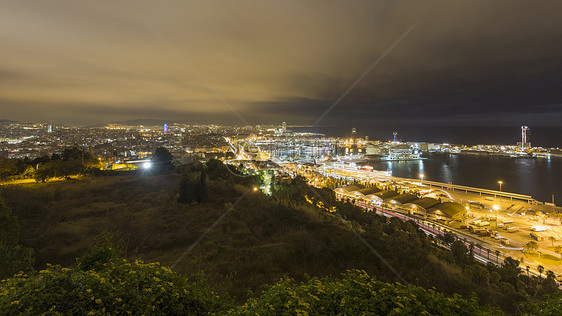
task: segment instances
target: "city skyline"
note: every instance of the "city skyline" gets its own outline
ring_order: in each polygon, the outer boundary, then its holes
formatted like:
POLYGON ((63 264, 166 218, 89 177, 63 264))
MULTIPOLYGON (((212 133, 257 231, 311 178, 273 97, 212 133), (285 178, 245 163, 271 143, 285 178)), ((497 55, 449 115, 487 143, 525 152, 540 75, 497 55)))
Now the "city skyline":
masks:
POLYGON ((43 120, 72 125, 86 125, 142 118, 228 124, 275 124, 282 120, 303 124, 319 124, 348 126, 366 124, 431 126, 436 124, 502 126, 562 126, 562 97, 557 90, 562 66, 558 57, 561 53, 562 23, 558 18, 556 4, 549 7, 518 1, 454 3, 361 2, 351 6, 337 2, 273 4, 246 2, 219 6, 201 3, 156 7, 149 3, 100 5, 60 1, 52 3, 31 2, 6 4, 0 18, 0 35, 6 48, 1 53, 0 87, 2 118, 18 120, 43 120))

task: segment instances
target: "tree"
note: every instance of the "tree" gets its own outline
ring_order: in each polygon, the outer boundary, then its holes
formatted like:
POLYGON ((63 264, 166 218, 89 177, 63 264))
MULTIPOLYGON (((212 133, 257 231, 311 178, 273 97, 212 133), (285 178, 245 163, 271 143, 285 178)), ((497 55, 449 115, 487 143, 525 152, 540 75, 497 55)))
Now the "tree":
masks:
POLYGON ((550 242, 551 240, 552 246, 554 246, 554 241, 556 241, 556 238, 553 236, 549 236, 548 238, 550 242))
POLYGON ((197 194, 197 201, 200 202, 206 202, 208 197, 207 178, 207 174, 206 169, 207 168, 203 167, 200 174, 199 188, 197 194))
POLYGON ((443 236, 443 241, 448 244, 450 244, 454 242, 455 240, 455 236, 454 234, 450 232, 446 232, 443 236))
POLYGON ((547 278, 548 278, 552 280, 554 280, 556 276, 556 274, 551 270, 547 270, 546 273, 547 278))
POLYGON ((194 194, 194 189, 193 184, 189 176, 185 175, 183 175, 179 183, 179 193, 178 202, 184 204, 188 204, 192 203, 195 197, 194 194))
POLYGON ((562 246, 560 245, 559 245, 555 247, 554 251, 561 256, 562 259, 562 246))
POLYGON ((172 156, 168 149, 164 147, 159 147, 153 152, 152 161, 159 165, 167 168, 168 167, 172 165, 172 156))
POLYGON ((529 252, 533 251, 538 250, 538 245, 536 241, 530 241, 525 244, 525 250, 526 248, 529 252))
POLYGON ((451 252, 455 260, 459 265, 464 266, 469 260, 468 250, 464 243, 462 241, 458 240, 452 243, 451 248, 451 252))
POLYGON ((17 164, 15 160, 13 159, 0 159, 0 179, 4 179, 10 176, 17 174, 17 164))
POLYGON ((542 265, 538 265, 537 268, 537 270, 539 273, 540 278, 542 279, 542 274, 544 271, 544 267, 542 265))
POLYGON ((496 256, 496 260, 499 264, 499 259, 500 251, 498 250, 495 251, 496 256))
POLYGON ((526 268, 527 273, 529 278, 530 276, 529 271, 530 273, 529 269, 530 271, 530 266, 527 265, 526 268))

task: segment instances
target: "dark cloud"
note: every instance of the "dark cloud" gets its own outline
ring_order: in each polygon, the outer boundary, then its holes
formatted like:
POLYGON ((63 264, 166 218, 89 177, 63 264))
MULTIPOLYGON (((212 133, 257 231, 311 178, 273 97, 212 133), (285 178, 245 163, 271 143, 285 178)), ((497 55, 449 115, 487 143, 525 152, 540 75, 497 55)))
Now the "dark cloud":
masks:
POLYGON ((51 120, 74 124, 86 124, 144 117, 241 124, 236 116, 188 68, 193 67, 248 121, 255 124, 285 121, 311 124, 376 60, 411 26, 416 26, 320 123, 346 125, 362 122, 382 124, 465 124, 511 124, 562 125, 562 95, 559 91, 562 80, 562 24, 562 2, 539 3, 526 1, 291 1, 268 2, 258 1, 191 2, 113 1, 81 2, 57 0, 7 2, 0 13, 0 97, 1 117, 24 120, 51 120), (189 66, 184 65, 151 31, 153 26, 182 56, 189 66))

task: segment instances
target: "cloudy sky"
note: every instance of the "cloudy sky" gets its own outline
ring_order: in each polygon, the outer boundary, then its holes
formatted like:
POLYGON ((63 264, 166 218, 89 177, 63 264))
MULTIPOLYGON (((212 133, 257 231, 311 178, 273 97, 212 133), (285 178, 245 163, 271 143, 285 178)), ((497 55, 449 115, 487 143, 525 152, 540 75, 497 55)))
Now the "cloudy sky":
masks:
POLYGON ((379 123, 425 125, 507 125, 562 126, 562 2, 552 1, 202 1, 10 1, 0 0, 0 118, 31 121, 51 121, 69 124, 90 124, 141 118, 237 124, 279 123, 312 124, 322 117, 321 124, 379 123), (364 73, 364 77, 331 111, 325 113, 364 73))

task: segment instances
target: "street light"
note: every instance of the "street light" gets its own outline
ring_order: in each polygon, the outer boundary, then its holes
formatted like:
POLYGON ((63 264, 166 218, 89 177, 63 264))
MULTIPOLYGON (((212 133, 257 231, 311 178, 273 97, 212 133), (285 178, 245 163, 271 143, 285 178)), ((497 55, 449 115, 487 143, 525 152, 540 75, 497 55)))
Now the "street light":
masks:
POLYGON ((423 174, 425 173, 420 173, 422 174, 419 174, 420 179, 423 181, 425 175, 423 174))
MULTIPOLYGON (((503 182, 504 181, 500 180, 498 181, 500 194, 499 195, 499 203, 501 206, 501 200, 502 186, 503 182)), ((497 213, 496 215, 496 227, 497 225, 497 213)))
POLYGON ((494 203, 493 208, 495 214, 496 220, 495 218, 496 224, 496 229, 498 228, 498 224, 497 211, 499 210, 500 206, 496 204, 495 205, 494 203))

